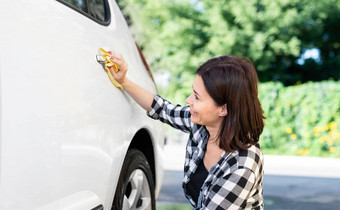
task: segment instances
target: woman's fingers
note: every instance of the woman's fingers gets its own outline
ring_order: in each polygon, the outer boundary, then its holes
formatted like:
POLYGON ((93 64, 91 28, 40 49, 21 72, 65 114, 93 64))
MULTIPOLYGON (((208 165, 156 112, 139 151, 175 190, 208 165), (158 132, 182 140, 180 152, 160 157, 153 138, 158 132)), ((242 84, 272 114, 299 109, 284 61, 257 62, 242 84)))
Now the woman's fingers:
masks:
POLYGON ((111 57, 111 61, 112 61, 117 64, 122 64, 124 61, 120 59, 113 57, 111 57))
POLYGON ((123 58, 119 59, 119 58, 112 57, 111 60, 113 62, 117 64, 120 70, 127 71, 127 65, 125 61, 124 62, 123 58))
POLYGON ((122 57, 123 56, 119 53, 115 52, 111 52, 111 56, 113 56, 113 57, 121 59, 122 57))
POLYGON ((127 72, 128 68, 127 64, 123 58, 120 54, 116 53, 112 52, 114 53, 111 53, 111 57, 110 60, 118 66, 118 71, 116 72, 113 66, 109 67, 111 74, 115 80, 119 83, 123 82, 125 78, 125 76, 127 72))
POLYGON ((117 64, 120 65, 124 63, 125 63, 125 62, 121 54, 113 52, 111 56, 111 60, 117 64))

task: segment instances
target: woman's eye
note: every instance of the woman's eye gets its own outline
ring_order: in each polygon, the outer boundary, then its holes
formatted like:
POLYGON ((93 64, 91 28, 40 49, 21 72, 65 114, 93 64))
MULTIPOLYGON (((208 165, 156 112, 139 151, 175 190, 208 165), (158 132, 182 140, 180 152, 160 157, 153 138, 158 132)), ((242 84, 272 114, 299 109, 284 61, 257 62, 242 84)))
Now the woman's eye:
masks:
POLYGON ((195 99, 197 100, 200 99, 196 96, 198 95, 194 95, 195 99))

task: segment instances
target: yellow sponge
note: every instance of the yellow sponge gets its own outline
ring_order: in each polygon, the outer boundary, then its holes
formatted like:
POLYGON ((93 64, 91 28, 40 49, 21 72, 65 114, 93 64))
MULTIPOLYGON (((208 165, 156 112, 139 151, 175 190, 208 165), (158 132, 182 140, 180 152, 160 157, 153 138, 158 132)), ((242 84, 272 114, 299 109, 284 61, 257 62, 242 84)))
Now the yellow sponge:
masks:
POLYGON ((102 54, 102 56, 105 62, 104 61, 106 71, 113 85, 118 88, 122 90, 123 90, 123 88, 113 77, 110 71, 109 72, 109 67, 113 67, 115 72, 118 72, 119 70, 119 69, 118 65, 111 61, 111 56, 110 51, 107 51, 102 48, 99 49, 102 54))

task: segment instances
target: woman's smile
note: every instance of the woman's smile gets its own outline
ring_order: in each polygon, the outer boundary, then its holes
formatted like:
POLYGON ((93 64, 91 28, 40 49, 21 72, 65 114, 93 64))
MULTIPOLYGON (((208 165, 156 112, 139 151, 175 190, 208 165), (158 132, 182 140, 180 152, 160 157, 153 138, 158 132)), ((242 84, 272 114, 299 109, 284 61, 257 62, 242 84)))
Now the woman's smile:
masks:
POLYGON ((197 115, 199 113, 192 111, 194 110, 190 109, 190 114, 193 115, 197 115))

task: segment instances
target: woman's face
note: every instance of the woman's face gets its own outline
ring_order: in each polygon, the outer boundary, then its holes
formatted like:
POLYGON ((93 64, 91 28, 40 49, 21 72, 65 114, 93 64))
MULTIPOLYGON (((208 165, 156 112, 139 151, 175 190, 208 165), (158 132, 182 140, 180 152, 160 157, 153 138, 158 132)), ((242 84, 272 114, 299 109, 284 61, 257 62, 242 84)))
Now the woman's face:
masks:
POLYGON ((186 99, 186 103, 190 105, 191 121, 196 124, 203 125, 210 127, 219 127, 224 117, 227 113, 226 106, 217 106, 213 99, 209 95, 205 87, 202 79, 200 75, 196 75, 196 77, 193 83, 193 91, 191 95, 186 99))

